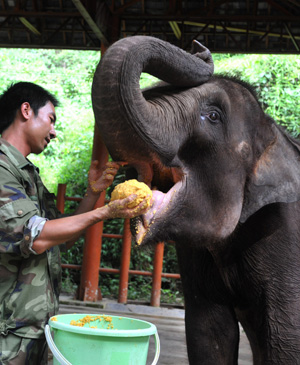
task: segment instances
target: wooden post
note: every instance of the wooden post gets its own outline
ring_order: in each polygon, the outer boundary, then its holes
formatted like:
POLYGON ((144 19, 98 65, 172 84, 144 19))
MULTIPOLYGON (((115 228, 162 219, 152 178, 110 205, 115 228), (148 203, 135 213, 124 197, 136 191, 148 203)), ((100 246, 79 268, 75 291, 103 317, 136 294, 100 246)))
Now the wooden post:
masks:
MULTIPOLYGON (((85 301, 94 301, 102 299, 99 287, 99 270, 101 258, 102 239, 103 227, 103 222, 100 222, 87 229, 85 237, 85 243, 83 253, 83 258, 81 280, 79 294, 79 299, 85 301)), ((100 167, 104 166, 108 160, 108 153, 105 146, 100 137, 97 127, 95 125, 93 151, 92 159, 98 159, 100 167)), ((102 207, 105 202, 105 191, 101 193, 101 194, 94 208, 102 207)))
POLYGON ((130 225, 130 221, 129 219, 125 219, 124 223, 123 240, 122 248, 121 265, 120 274, 119 287, 119 291, 118 302, 121 303, 127 303, 128 286, 131 251, 131 238, 130 225))
POLYGON ((65 201, 66 189, 67 185, 65 184, 58 184, 57 194, 56 205, 57 209, 63 214, 65 209, 65 201))
MULTIPOLYGON (((99 271, 101 259, 102 238, 103 228, 103 222, 100 222, 90 227, 86 232, 84 249, 83 252, 83 258, 81 278, 79 293, 79 299, 85 301, 94 301, 102 299, 101 291, 99 287, 99 271)), ((102 140, 97 126, 95 124, 94 132, 92 160, 98 160, 100 168, 104 166, 108 160, 108 152, 102 140)), ((101 194, 94 208, 102 207, 105 203, 105 196, 106 192, 104 190, 101 194)), ((102 42, 101 47, 101 54, 105 54, 106 48, 102 42)))
POLYGON ((156 245, 154 257, 153 278, 152 285, 151 300, 150 305, 155 307, 159 307, 160 305, 161 289, 161 282, 162 274, 163 262, 164 248, 164 244, 165 243, 161 242, 156 245))

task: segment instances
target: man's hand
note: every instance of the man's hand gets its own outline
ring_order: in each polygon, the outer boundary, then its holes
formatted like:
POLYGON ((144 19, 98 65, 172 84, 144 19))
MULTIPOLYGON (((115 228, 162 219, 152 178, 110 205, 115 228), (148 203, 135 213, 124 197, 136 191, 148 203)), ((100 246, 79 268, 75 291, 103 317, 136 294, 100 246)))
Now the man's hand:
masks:
POLYGON ((147 202, 148 196, 138 205, 132 208, 127 207, 136 197, 136 195, 130 195, 130 196, 124 199, 123 199, 112 201, 107 205, 104 207, 98 209, 105 209, 107 210, 106 215, 106 219, 119 218, 131 218, 145 214, 150 207, 149 206, 147 202))
POLYGON ((92 194, 99 195, 103 191, 107 189, 112 183, 119 168, 125 165, 125 162, 107 162, 103 168, 99 168, 99 162, 96 160, 92 161, 88 175, 88 189, 92 194))

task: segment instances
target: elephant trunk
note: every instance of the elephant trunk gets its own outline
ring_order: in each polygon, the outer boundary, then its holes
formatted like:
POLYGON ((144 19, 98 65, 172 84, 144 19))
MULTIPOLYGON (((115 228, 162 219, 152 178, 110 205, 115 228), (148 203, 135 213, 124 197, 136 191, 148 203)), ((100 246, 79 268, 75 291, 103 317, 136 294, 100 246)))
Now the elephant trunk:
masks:
POLYGON ((170 162, 176 154, 178 146, 174 133, 176 129, 174 118, 170 109, 170 105, 160 98, 150 100, 146 100, 140 88, 139 82, 141 73, 146 72, 166 82, 181 88, 190 88, 206 82, 211 76, 213 72, 213 62, 209 51, 198 42, 194 44, 197 53, 192 55, 166 42, 152 37, 136 36, 120 40, 111 46, 102 58, 95 72, 92 89, 92 97, 93 107, 97 124, 109 151, 114 159, 128 159, 128 142, 132 143, 130 147, 132 155, 138 153, 139 158, 149 159, 151 152, 158 154, 162 160, 170 162), (127 150, 126 156, 122 149, 127 150))

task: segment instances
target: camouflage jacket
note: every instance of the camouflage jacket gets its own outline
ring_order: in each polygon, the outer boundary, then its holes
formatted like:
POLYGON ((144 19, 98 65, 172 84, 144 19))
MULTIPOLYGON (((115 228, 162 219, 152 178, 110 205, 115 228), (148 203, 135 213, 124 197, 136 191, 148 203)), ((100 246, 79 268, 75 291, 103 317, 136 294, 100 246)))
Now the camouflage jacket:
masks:
POLYGON ((39 255, 35 254, 30 248, 34 237, 31 237, 31 231, 27 226, 29 219, 35 215, 50 219, 57 218, 59 214, 54 202, 54 196, 48 192, 40 179, 37 168, 16 149, 0 137, 0 334, 5 335, 10 332, 23 337, 32 338, 39 338, 44 336, 44 327, 49 317, 57 313, 61 279, 60 251, 57 246, 39 255))

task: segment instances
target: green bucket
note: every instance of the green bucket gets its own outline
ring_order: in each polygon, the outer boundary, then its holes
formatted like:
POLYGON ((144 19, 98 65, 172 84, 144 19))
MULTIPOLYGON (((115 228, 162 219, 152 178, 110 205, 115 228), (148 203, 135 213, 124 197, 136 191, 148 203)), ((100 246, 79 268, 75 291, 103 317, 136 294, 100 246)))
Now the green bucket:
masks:
POLYGON ((49 323, 45 328, 45 333, 48 345, 53 354, 53 364, 72 365, 90 365, 145 365, 148 353, 149 341, 151 335, 155 335, 156 353, 152 365, 156 364, 158 360, 160 352, 160 344, 156 326, 146 321, 131 318, 116 316, 110 316, 94 314, 67 314, 63 315, 59 315, 50 318, 49 323), (53 332, 53 339, 51 334, 50 327, 53 332))

